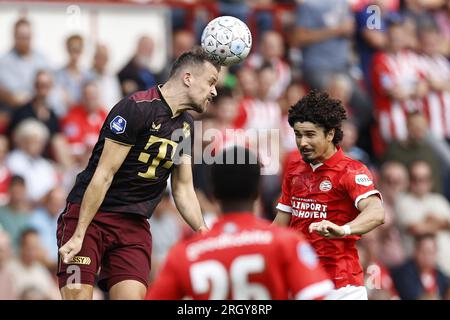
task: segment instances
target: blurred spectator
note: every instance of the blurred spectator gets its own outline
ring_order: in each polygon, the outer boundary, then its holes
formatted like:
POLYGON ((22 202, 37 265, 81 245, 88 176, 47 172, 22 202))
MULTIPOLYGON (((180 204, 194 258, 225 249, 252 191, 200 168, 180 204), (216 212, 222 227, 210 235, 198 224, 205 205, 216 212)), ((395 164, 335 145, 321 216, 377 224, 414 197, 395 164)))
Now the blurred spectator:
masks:
POLYGON ((88 75, 87 71, 82 69, 79 64, 83 50, 84 44, 83 38, 77 34, 67 38, 66 43, 66 48, 69 58, 67 65, 61 69, 57 71, 55 76, 57 84, 63 89, 64 95, 64 106, 58 110, 58 115, 64 115, 70 107, 70 106, 79 102, 81 98, 81 88, 82 84, 86 79, 88 75))
POLYGON ((311 88, 324 89, 330 77, 336 74, 346 75, 351 80, 351 99, 350 104, 356 117, 359 121, 358 125, 361 130, 367 128, 372 118, 372 106, 367 95, 355 80, 359 81, 355 65, 351 60, 351 39, 355 34, 355 22, 347 0, 325 0, 321 1, 305 0, 298 4, 297 15, 297 28, 294 34, 293 43, 302 49, 303 57, 303 78, 311 88))
POLYGON ((429 143, 427 139, 428 130, 427 121, 421 112, 413 112, 407 115, 407 131, 408 133, 407 140, 394 142, 390 143, 383 157, 384 161, 397 161, 408 167, 415 161, 422 160, 428 163, 430 167, 434 169, 432 176, 432 186, 435 191, 442 192, 442 172, 439 157, 433 148, 429 143))
POLYGON ((8 106, 15 107, 23 105, 31 99, 33 91, 33 84, 35 79, 35 75, 38 70, 48 69, 48 64, 44 56, 32 49, 31 43, 32 41, 32 28, 30 23, 27 19, 21 18, 14 24, 14 44, 12 49, 0 59, 0 104, 3 103, 8 106))
POLYGON ((435 14, 435 20, 443 37, 441 39, 441 45, 442 51, 441 53, 450 58, 450 0, 445 0, 445 5, 439 10, 435 14))
POLYGON ((431 233, 436 235, 436 240, 438 245, 437 262, 441 269, 449 275, 450 275, 450 236, 450 204, 442 195, 431 192, 432 184, 431 167, 426 162, 420 161, 412 163, 409 169, 411 183, 410 188, 410 192, 398 199, 395 206, 397 222, 402 233, 404 246, 408 255, 411 255, 413 250, 413 237, 431 233))
POLYGON ((288 113, 289 109, 301 99, 306 93, 304 86, 296 82, 292 82, 287 88, 284 92, 283 96, 278 100, 281 110, 282 117, 281 120, 281 129, 280 133, 282 146, 285 152, 285 158, 287 153, 298 150, 295 139, 295 135, 292 128, 288 122, 288 113))
POLYGON ((347 118, 352 119, 355 123, 359 123, 359 119, 354 116, 354 112, 352 109, 351 102, 350 102, 352 91, 352 86, 351 79, 347 76, 343 74, 334 74, 327 79, 325 88, 324 88, 331 98, 336 99, 341 101, 345 109, 347 114, 347 118))
POLYGON ((342 124, 342 129, 344 134, 343 139, 340 144, 342 148, 346 155, 365 164, 368 168, 373 168, 369 155, 362 149, 356 146, 356 142, 358 139, 358 131, 356 126, 353 122, 349 120, 345 120, 342 124))
POLYGON ((9 142, 6 136, 0 134, 0 206, 5 205, 8 201, 8 192, 9 186, 11 179, 11 173, 8 168, 6 164, 6 158, 9 151, 9 142))
POLYGON ((46 196, 43 204, 44 205, 33 210, 29 219, 29 225, 37 231, 42 241, 44 252, 44 260, 49 267, 56 267, 58 257, 56 236, 57 226, 57 220, 60 213, 64 210, 67 193, 65 190, 59 187, 54 187, 46 196))
POLYGON ((418 0, 402 0, 402 7, 400 11, 402 15, 414 21, 414 23, 418 29, 422 29, 423 27, 430 26, 437 26, 436 22, 432 13, 430 9, 430 1, 418 0))
POLYGON ((26 119, 35 119, 44 124, 47 128, 50 134, 49 142, 46 145, 44 154, 48 157, 52 156, 57 162, 67 168, 71 166, 72 161, 70 155, 68 155, 68 148, 67 143, 60 132, 60 127, 58 118, 48 103, 48 98, 53 85, 53 77, 51 73, 45 70, 41 70, 36 73, 35 84, 35 94, 31 101, 25 105, 19 108, 14 110, 8 131, 10 136, 20 123, 26 119))
POLYGON ((26 119, 33 118, 43 123, 47 128, 52 136, 59 132, 59 125, 57 116, 48 104, 48 97, 54 83, 52 74, 48 71, 44 70, 39 70, 36 74, 34 84, 35 94, 26 104, 14 110, 9 127, 9 135, 13 132, 19 123, 26 119))
POLYGON ((249 13, 250 13, 250 9, 248 5, 246 0, 218 0, 218 5, 219 15, 222 16, 232 16, 237 18, 243 21, 243 22, 247 22, 249 13))
POLYGON ((9 263, 12 257, 12 249, 11 245, 10 236, 4 231, 0 229, 0 300, 14 300, 18 298, 14 281, 12 277, 12 272, 9 263))
POLYGON ((398 299, 398 294, 396 291, 391 275, 387 267, 379 259, 382 254, 382 250, 380 246, 380 233, 376 229, 362 237, 358 243, 358 254, 360 257, 365 276, 365 285, 367 289, 369 300, 381 300, 398 299))
POLYGON ((71 108, 68 114, 62 119, 61 124, 64 134, 70 146, 71 154, 75 157, 83 156, 87 151, 91 151, 97 141, 99 133, 106 118, 107 113, 101 104, 99 89, 97 83, 92 81, 84 84, 82 91, 82 99, 81 103, 71 108))
POLYGON ((138 41, 135 55, 131 59, 119 73, 118 75, 121 85, 123 95, 125 96, 140 90, 145 90, 155 85, 156 85, 156 80, 154 75, 149 68, 150 61, 153 55, 154 47, 154 43, 153 39, 147 36, 142 36, 138 41))
POLYGON ((416 237, 414 255, 412 259, 400 267, 393 270, 392 273, 396 288, 401 298, 407 300, 429 300, 444 299, 449 287, 449 281, 436 264, 437 244, 433 235, 428 234, 424 234, 416 237))
POLYGON ((57 182, 57 173, 52 163, 41 156, 49 138, 49 130, 40 122, 33 119, 27 119, 20 123, 15 130, 13 135, 14 144, 16 148, 9 154, 6 162, 8 167, 13 174, 21 175, 25 178, 28 198, 34 203, 39 203, 42 199, 50 190, 56 186, 57 182))
POLYGON ((179 30, 174 32, 172 40, 172 45, 171 54, 169 60, 165 65, 163 69, 156 75, 157 81, 159 83, 163 83, 168 80, 173 62, 183 53, 190 50, 195 44, 195 38, 194 34, 190 31, 186 30, 179 30))
POLYGON ((358 54, 362 71, 364 76, 366 87, 369 91, 371 88, 370 67, 373 56, 375 53, 386 48, 388 41, 386 34, 386 18, 389 13, 389 8, 388 6, 389 0, 371 0, 363 9, 356 13, 356 22, 357 26, 356 39, 356 47, 358 54), (374 11, 370 10, 371 6, 377 6, 377 10, 379 10, 380 15, 375 17, 380 19, 378 20, 374 21, 374 11))
POLYGON ((311 87, 320 89, 324 87, 327 79, 330 74, 348 72, 350 52, 350 38, 354 35, 355 29, 355 24, 346 0, 326 0, 322 1, 304 0, 298 4, 297 13, 297 28, 294 35, 294 44, 301 46, 303 53, 303 70, 305 79, 311 87))
MULTIPOLYGON (((374 56, 372 67, 372 82, 374 86, 375 114, 378 128, 378 133, 385 142, 400 140, 404 140, 407 138, 406 117, 406 113, 421 109, 421 99, 428 93, 428 87, 422 76, 418 63, 419 59, 417 55, 407 49, 408 40, 405 36, 405 21, 400 16, 394 15, 389 19, 387 32, 389 45, 386 51, 380 52, 374 56)), ((380 140, 376 146, 378 156, 383 152, 384 146, 380 140)))
POLYGON ((114 105, 119 101, 122 96, 120 84, 116 76, 108 72, 107 66, 109 59, 109 52, 107 46, 102 44, 98 44, 96 48, 93 60, 93 64, 92 68, 88 72, 87 78, 90 80, 94 80, 98 85, 100 93, 100 103, 107 111, 111 110, 114 105))
POLYGON ((272 100, 275 100, 281 97, 288 87, 292 79, 290 67, 284 60, 284 44, 282 36, 278 33, 274 31, 266 31, 262 36, 259 52, 254 54, 250 55, 246 61, 246 64, 251 67, 257 69, 261 68, 265 64, 271 64, 276 73, 276 79, 269 89, 268 98, 272 100))
POLYGON ((439 51, 439 47, 442 42, 442 36, 435 27, 425 27, 419 30, 420 42, 420 46, 422 53, 420 61, 423 74, 428 83, 429 89, 428 95, 424 98, 424 111, 429 122, 430 131, 434 134, 436 138, 443 139, 450 139, 450 62, 439 51))
POLYGON ((152 276, 157 274, 161 265, 164 261, 167 254, 170 249, 181 237, 182 226, 180 222, 181 222, 177 214, 177 210, 171 200, 170 193, 166 191, 159 205, 155 209, 151 218, 149 221, 152 232, 152 240, 153 244, 152 255, 152 276))
POLYGON ((257 143, 250 141, 250 148, 257 145, 257 150, 266 174, 262 176, 262 188, 261 195, 264 202, 264 213, 267 218, 272 219, 274 204, 279 194, 280 187, 281 161, 283 158, 283 152, 279 134, 281 125, 281 110, 277 102, 268 99, 269 88, 271 87, 276 79, 275 71, 270 64, 265 64, 256 72, 248 67, 244 67, 238 71, 238 78, 243 92, 243 96, 239 104, 237 117, 235 123, 236 128, 244 129, 257 139, 257 143), (278 133, 278 136, 274 134, 274 132, 278 133))
POLYGON ((23 231, 20 238, 20 248, 19 259, 11 262, 10 265, 12 270, 14 282, 16 284, 18 293, 22 297, 32 297, 42 299, 60 299, 60 296, 58 288, 50 273, 40 261, 42 253, 42 249, 39 236, 36 230, 30 228, 23 231), (34 294, 29 294, 30 290, 34 290, 34 294))
POLYGON ((19 176, 13 176, 9 188, 9 200, 7 205, 0 207, 0 224, 5 231, 10 235, 13 245, 14 250, 18 249, 19 238, 22 231, 28 226, 31 208, 29 202, 27 200, 25 180, 19 176))
POLYGON ((398 162, 391 161, 383 164, 380 169, 380 178, 378 183, 378 187, 383 197, 383 206, 385 210, 385 223, 377 229, 379 233, 378 239, 380 243, 380 251, 382 254, 378 257, 382 263, 388 267, 392 267, 400 265, 405 261, 406 257, 403 245, 400 231, 397 227, 396 222, 395 204, 398 200, 408 190, 409 184, 409 177, 407 169, 404 165, 398 162))

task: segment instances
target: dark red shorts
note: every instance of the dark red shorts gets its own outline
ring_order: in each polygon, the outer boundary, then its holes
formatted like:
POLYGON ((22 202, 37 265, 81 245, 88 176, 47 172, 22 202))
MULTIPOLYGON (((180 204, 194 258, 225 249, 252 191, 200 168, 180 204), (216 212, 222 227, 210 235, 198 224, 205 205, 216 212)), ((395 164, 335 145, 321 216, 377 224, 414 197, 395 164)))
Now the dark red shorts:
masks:
MULTIPOLYGON (((57 275, 60 289, 68 284, 79 283, 93 285, 96 276, 100 270, 98 286, 103 290, 107 291, 118 282, 125 280, 136 280, 147 286, 151 267, 151 256, 152 240, 148 220, 144 217, 133 214, 112 213, 99 211, 94 217, 86 232, 81 251, 75 256, 71 263, 65 264, 59 259, 57 275)), ((59 248, 70 239, 75 230, 79 215, 80 205, 68 203, 65 210, 58 219, 57 234, 58 246, 59 248)))

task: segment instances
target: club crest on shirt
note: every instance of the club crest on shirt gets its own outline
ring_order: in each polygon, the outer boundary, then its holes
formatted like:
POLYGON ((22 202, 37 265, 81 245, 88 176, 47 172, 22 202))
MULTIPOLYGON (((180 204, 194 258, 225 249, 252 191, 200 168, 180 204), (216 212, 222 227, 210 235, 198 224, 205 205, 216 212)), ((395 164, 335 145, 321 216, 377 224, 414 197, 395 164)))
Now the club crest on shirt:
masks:
POLYGON ((324 180, 320 183, 319 188, 320 190, 326 192, 332 189, 332 184, 330 180, 324 180))
POLYGON ((118 115, 110 122, 110 128, 112 132, 116 134, 120 134, 124 133, 126 128, 127 122, 122 116, 118 115))
POLYGON ((371 179, 365 174, 359 174, 355 176, 355 180, 356 184, 362 185, 364 186, 368 186, 372 184, 373 183, 371 179))

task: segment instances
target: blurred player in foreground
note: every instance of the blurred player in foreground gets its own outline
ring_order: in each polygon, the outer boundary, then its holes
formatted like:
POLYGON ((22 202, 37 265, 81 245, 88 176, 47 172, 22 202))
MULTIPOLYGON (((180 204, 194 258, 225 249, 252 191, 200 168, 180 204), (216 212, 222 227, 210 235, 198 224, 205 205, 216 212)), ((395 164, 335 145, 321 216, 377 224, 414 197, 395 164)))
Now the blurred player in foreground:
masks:
POLYGON ((147 290, 147 283, 150 271, 151 237, 148 220, 166 188, 166 182, 170 174, 175 204, 186 221, 195 232, 207 230, 193 186, 190 152, 192 148, 193 118, 185 110, 205 111, 209 101, 217 94, 215 86, 220 68, 216 62, 199 47, 180 56, 173 65, 170 78, 164 85, 138 92, 121 100, 110 112, 103 126, 86 169, 78 175, 74 186, 68 197, 66 208, 59 218, 57 235, 60 257, 58 272, 59 284, 63 299, 91 299, 95 275, 100 268, 99 285, 102 290, 109 291, 110 299, 143 299, 147 290))
POLYGON ((288 120, 296 135, 296 140, 302 159, 297 159, 288 164, 282 187, 282 195, 277 206, 278 212, 273 223, 284 226, 289 225, 305 236, 318 254, 321 264, 335 284, 336 289, 326 299, 367 299, 367 292, 364 286, 363 275, 355 243, 364 234, 384 223, 384 213, 380 192, 375 189, 371 174, 365 165, 346 156, 338 145, 343 136, 341 124, 346 117, 344 108, 339 100, 330 99, 326 93, 312 91, 290 109, 288 120))
POLYGON ((197 299, 215 299, 219 300, 232 299, 319 299, 330 293, 334 286, 318 263, 318 259, 310 245, 297 233, 288 229, 271 226, 268 222, 254 216, 252 211, 260 186, 260 167, 255 155, 248 150, 240 147, 230 147, 221 153, 217 159, 223 159, 225 164, 213 164, 212 171, 213 194, 220 203, 223 214, 209 232, 195 236, 174 246, 168 255, 166 262, 147 294, 147 299, 179 299, 186 297, 197 299))

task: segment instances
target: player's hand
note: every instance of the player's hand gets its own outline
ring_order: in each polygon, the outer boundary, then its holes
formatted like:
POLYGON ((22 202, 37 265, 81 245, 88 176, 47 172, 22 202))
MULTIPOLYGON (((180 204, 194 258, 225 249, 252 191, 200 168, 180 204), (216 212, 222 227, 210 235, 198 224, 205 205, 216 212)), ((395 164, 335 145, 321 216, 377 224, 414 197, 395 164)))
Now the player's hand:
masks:
POLYGON ((309 231, 310 233, 315 232, 324 237, 328 238, 332 238, 343 237, 345 234, 344 230, 342 227, 335 224, 327 220, 321 220, 323 221, 312 223, 311 223, 309 227, 309 231))
POLYGON ((82 246, 83 240, 83 238, 81 237, 72 236, 59 250, 59 253, 63 262, 66 264, 70 263, 75 255, 80 251, 82 246))

